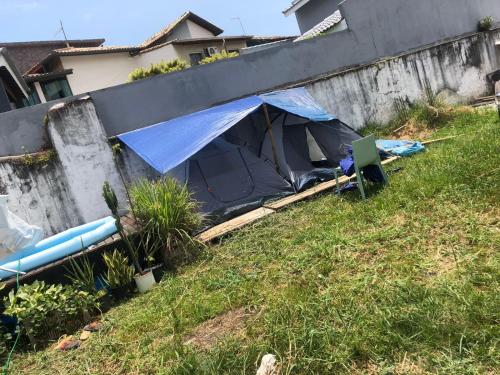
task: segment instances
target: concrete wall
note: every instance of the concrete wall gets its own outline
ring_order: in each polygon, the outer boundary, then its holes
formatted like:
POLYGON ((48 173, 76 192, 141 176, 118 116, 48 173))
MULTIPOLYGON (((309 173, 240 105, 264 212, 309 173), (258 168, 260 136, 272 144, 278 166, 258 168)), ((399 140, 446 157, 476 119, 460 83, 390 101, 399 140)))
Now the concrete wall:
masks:
POLYGON ((67 78, 74 95, 85 93, 107 87, 114 86, 127 82, 128 76, 135 68, 139 67, 137 59, 131 57, 127 51, 122 53, 117 53, 90 55, 66 56, 62 56, 61 60, 65 69, 73 69, 73 74, 68 75, 67 78))
POLYGON ((138 67, 149 67, 152 63, 157 63, 163 60, 168 61, 175 60, 178 56, 177 52, 172 44, 168 44, 161 47, 156 48, 140 54, 133 58, 137 60, 135 63, 138 67))
MULTIPOLYGON (((122 207, 127 208, 125 191, 112 155, 111 148, 91 101, 87 100, 77 100, 67 105, 57 106, 49 111, 49 131, 57 156, 43 162, 30 162, 24 157, 14 157, 0 158, 0 194, 8 194, 8 208, 27 222, 42 227, 46 236, 110 215, 110 213, 101 195, 103 182, 108 180, 114 188, 122 207)), ((140 164, 133 156, 129 162, 125 152, 121 162, 126 171, 130 171, 127 175, 132 181, 143 175, 147 175, 145 170, 138 168, 140 164)))
POLYGON ((79 214, 75 209, 74 202, 70 193, 59 161, 55 159, 43 164, 27 165, 19 161, 0 158, 0 194, 8 194, 8 207, 15 214, 29 223, 40 226, 46 234, 53 234, 77 225, 83 222, 79 214))
POLYGON ((125 202, 125 190, 115 164, 112 151, 103 128, 97 116, 93 103, 88 99, 82 99, 66 104, 60 104, 53 107, 49 112, 48 130, 53 146, 57 152, 67 184, 73 198, 75 208, 84 222, 89 222, 109 215, 109 210, 103 202, 102 193, 102 186, 107 180, 115 190, 118 198, 121 202, 125 202))
MULTIPOLYGON (((101 194, 102 183, 108 179, 116 189, 122 208, 127 206, 124 189, 116 164, 120 168, 127 184, 144 177, 153 179, 159 176, 130 150, 123 149, 115 165, 106 133, 97 115, 92 100, 84 99, 51 109, 48 127, 53 144, 58 154, 57 158, 41 165, 28 166, 10 159, 0 159, 0 194, 9 194, 9 208, 26 221, 43 227, 47 235, 109 215, 101 194)), ((460 101, 482 95, 487 88, 484 78, 486 72, 493 70, 498 63, 494 48, 494 41, 500 37, 500 31, 465 38, 439 46, 331 75, 310 83, 306 87, 318 101, 344 121, 357 127, 369 121, 387 122, 393 111, 393 103, 395 99, 412 101, 420 98, 426 86, 430 86, 434 91, 446 94, 450 99, 460 101)))
POLYGON ((302 34, 306 32, 315 26, 322 21, 327 17, 333 14, 338 8, 338 4, 344 0, 311 0, 305 5, 297 10, 295 14, 299 27, 300 31, 302 34))
POLYGON ((407 55, 389 59, 374 64, 340 73, 312 83, 306 86, 310 93, 327 109, 345 122, 358 129, 370 122, 387 123, 395 114, 394 101, 401 100, 410 103, 422 99, 427 87, 434 93, 439 93, 447 102, 454 103, 467 102, 490 93, 490 85, 485 76, 500 66, 493 42, 500 38, 500 32, 477 35, 407 55))
MULTIPOLYGON (((146 126, 209 107, 216 104, 260 92, 316 80, 328 75, 377 60, 385 56, 403 53, 411 54, 414 47, 440 42, 446 39, 474 31, 480 18, 490 14, 500 21, 500 7, 497 0, 419 0, 347 0, 339 6, 348 22, 349 30, 339 32, 292 44, 288 44, 246 55, 233 59, 128 84, 108 88, 91 93, 104 126, 110 136, 146 126)), ((46 108, 37 106, 0 115, 0 156, 21 151, 21 145, 29 145, 28 151, 36 151, 43 134, 40 126, 27 126, 25 118, 32 125, 34 120, 32 116, 37 116, 40 125, 46 108), (24 129, 11 136, 21 124, 24 129)), ((484 43, 493 43, 488 38, 484 43)))
POLYGON ((198 38, 213 37, 214 35, 213 33, 194 22, 188 19, 187 21, 187 25, 190 33, 190 37, 193 38, 198 38))

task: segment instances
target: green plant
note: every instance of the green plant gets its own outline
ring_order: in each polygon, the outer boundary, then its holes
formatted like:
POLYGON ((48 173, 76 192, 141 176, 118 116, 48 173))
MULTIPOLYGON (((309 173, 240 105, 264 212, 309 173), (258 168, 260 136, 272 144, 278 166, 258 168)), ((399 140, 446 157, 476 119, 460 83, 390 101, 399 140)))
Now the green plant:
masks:
POLYGON ((97 309, 99 306, 96 296, 85 291, 77 290, 72 286, 64 286, 59 284, 53 285, 48 285, 41 281, 36 281, 32 284, 28 285, 22 285, 16 293, 13 289, 8 296, 4 298, 5 310, 5 314, 16 317, 21 325, 22 329, 21 333, 26 333, 31 339, 44 333, 48 330, 53 334, 57 332, 64 331, 65 325, 77 319, 85 313, 97 309))
POLYGON ((95 285, 94 269, 94 265, 90 261, 87 255, 88 254, 84 254, 79 261, 75 260, 74 258, 70 258, 69 262, 70 264, 70 268, 66 267, 65 268, 67 272, 67 277, 77 289, 85 291, 91 293, 96 293, 97 291, 95 285))
POLYGON ((137 252, 128 237, 121 223, 121 218, 118 211, 118 201, 115 193, 108 182, 106 181, 103 186, 103 197, 114 218, 115 218, 117 230, 122 240, 125 244, 136 269, 140 274, 143 274, 143 270, 140 264, 137 256, 137 252))
POLYGON ((479 31, 487 31, 491 29, 493 25, 494 21, 493 17, 491 16, 486 16, 479 21, 479 31))
POLYGON ((143 228, 143 237, 150 257, 161 248, 171 252, 177 249, 188 250, 198 243, 191 236, 192 232, 200 227, 202 220, 198 204, 193 198, 187 187, 178 183, 175 179, 167 177, 156 181, 142 180, 131 187, 130 193, 133 204, 135 216, 143 228))
POLYGON ((149 66, 149 68, 138 68, 132 71, 129 75, 129 80, 130 82, 151 77, 162 74, 167 74, 172 72, 179 71, 186 69, 190 67, 185 61, 178 59, 170 61, 162 61, 158 63, 154 63, 149 66))
POLYGON ((111 253, 108 252, 103 254, 103 259, 107 267, 107 271, 104 277, 104 280, 109 287, 113 289, 128 285, 133 280, 134 274, 134 270, 133 266, 129 265, 127 257, 123 255, 116 249, 111 253))
POLYGON ((223 51, 221 52, 208 57, 206 57, 200 61, 201 65, 205 64, 209 64, 217 61, 222 60, 238 57, 240 53, 236 52, 231 52, 223 51))

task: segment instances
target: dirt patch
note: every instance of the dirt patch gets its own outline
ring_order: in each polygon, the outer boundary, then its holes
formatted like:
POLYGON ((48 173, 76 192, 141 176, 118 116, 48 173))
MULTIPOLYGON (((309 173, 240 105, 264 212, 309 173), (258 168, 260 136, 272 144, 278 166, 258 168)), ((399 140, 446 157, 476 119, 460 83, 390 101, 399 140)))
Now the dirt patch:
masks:
POLYGON ((401 128, 396 132, 391 134, 390 138, 395 139, 404 139, 423 140, 427 139, 433 134, 432 130, 413 119, 411 119, 401 128))
POLYGON ((191 334, 184 338, 184 344, 194 346, 199 349, 206 350, 210 349, 218 342, 225 337, 229 336, 234 337, 239 337, 243 336, 248 319, 254 316, 255 312, 250 312, 243 308, 239 308, 225 313, 203 323, 194 329, 191 334))

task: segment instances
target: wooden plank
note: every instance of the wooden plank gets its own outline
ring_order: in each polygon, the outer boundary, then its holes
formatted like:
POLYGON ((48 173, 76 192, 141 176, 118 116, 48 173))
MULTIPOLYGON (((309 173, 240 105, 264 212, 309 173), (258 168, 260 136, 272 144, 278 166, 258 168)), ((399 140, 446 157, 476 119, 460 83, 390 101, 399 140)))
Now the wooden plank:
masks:
POLYGON ((228 233, 247 225, 255 221, 274 213, 275 211, 268 208, 262 207, 237 217, 226 222, 216 226, 200 234, 196 237, 199 241, 204 242, 209 242, 228 233))
POLYGON ((461 135, 456 135, 454 136, 450 136, 437 139, 420 142, 424 145, 426 145, 430 144, 447 140, 456 138, 460 136, 461 135))
MULTIPOLYGON (((312 188, 305 191, 282 199, 265 205, 263 206, 274 210, 278 210, 287 206, 291 204, 308 198, 322 192, 336 187, 336 183, 335 179, 330 181, 324 182, 317 185, 312 188)), ((343 176, 339 178, 339 185, 347 182, 351 179, 357 177, 354 173, 351 177, 343 176)), ((398 157, 392 157, 387 159, 382 162, 383 165, 388 164, 400 158, 398 157)))

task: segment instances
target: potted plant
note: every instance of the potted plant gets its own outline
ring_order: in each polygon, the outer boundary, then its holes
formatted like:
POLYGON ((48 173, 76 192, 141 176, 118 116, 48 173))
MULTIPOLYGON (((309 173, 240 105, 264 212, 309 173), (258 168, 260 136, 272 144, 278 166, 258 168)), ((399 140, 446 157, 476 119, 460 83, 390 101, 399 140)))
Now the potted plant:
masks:
POLYGON ((79 261, 78 261, 73 258, 69 258, 70 267, 65 267, 67 273, 66 277, 71 281, 74 287, 80 290, 96 295, 100 305, 101 312, 107 312, 111 307, 111 300, 106 288, 102 286, 102 282, 96 283, 96 279, 94 275, 94 264, 90 262, 88 255, 84 254, 79 261), (101 287, 97 287, 98 283, 101 287))
POLYGON ((128 258, 120 253, 116 248, 112 253, 107 252, 103 254, 103 260, 107 267, 107 271, 103 278, 105 282, 111 290, 111 293, 116 299, 121 300, 128 296, 131 288, 131 284, 134 277, 134 266, 129 265, 128 258))
POLYGON ((144 293, 150 290, 156 283, 152 270, 145 272, 142 268, 139 262, 136 250, 127 236, 121 223, 121 218, 118 212, 118 201, 115 193, 106 180, 103 187, 103 196, 109 209, 112 213, 113 217, 115 218, 117 230, 121 238, 125 244, 135 267, 136 274, 133 277, 136 283, 139 292, 144 293))
POLYGON ((199 212, 199 204, 193 198, 187 187, 178 183, 175 179, 168 177, 156 181, 142 180, 135 184, 130 190, 131 199, 133 203, 134 214, 142 228, 143 235, 146 239, 144 248, 149 249, 150 254, 160 250, 166 266, 172 266, 172 259, 178 256, 177 252, 181 251, 184 257, 191 255, 191 251, 201 244, 190 235, 201 226, 203 217, 199 212))

